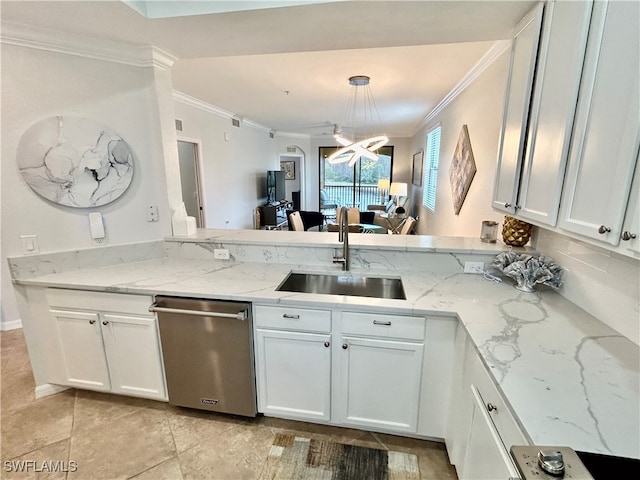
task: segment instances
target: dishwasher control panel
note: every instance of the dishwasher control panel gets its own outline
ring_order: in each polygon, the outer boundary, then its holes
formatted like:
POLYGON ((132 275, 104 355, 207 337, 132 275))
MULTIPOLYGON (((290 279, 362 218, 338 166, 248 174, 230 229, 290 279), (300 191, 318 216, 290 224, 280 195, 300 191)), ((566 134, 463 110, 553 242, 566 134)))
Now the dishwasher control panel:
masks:
POLYGON ((575 480, 593 480, 593 476, 589 472, 573 449, 569 447, 543 446, 511 446, 511 453, 512 456, 521 476, 522 480, 529 480, 533 479, 542 480, 572 479, 575 480))

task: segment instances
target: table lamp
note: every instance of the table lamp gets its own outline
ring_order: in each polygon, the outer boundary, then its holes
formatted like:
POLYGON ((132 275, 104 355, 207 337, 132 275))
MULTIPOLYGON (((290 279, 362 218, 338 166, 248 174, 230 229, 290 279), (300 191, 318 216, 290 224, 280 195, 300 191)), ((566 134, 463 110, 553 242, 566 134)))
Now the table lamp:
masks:
POLYGON ((407 195, 407 191, 408 187, 407 183, 401 183, 393 182, 390 186, 390 195, 395 196, 395 200, 396 206, 398 203, 398 197, 402 196, 406 197, 407 195))
POLYGON ((385 203, 386 191, 389 189, 390 185, 390 180, 387 178, 380 178, 378 181, 377 188, 381 190, 381 204, 384 205, 385 203))

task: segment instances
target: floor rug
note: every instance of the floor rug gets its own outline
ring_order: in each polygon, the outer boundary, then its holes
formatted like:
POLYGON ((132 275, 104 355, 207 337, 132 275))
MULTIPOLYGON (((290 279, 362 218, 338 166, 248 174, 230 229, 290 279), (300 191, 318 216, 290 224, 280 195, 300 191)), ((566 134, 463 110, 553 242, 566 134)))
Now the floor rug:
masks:
POLYGON ((259 480, 419 480, 420 476, 417 456, 410 454, 355 446, 285 434, 277 434, 259 480))

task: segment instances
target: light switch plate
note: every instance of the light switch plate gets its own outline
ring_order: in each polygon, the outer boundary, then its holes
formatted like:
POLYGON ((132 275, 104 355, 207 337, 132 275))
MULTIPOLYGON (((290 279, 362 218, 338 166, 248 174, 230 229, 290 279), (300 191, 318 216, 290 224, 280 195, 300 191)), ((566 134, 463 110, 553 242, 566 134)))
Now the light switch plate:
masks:
POLYGON ((37 235, 23 235, 19 238, 21 238, 22 246, 22 253, 28 255, 32 254, 36 254, 40 252, 39 247, 38 239, 37 235))

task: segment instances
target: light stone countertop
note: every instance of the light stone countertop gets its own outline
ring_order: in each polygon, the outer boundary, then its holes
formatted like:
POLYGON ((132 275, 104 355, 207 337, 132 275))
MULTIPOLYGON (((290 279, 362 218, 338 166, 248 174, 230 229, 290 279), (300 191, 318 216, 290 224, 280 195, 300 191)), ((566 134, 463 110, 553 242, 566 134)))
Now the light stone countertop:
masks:
MULTIPOLYGON (((408 300, 391 300, 284 292, 274 290, 290 271, 322 271, 322 267, 299 264, 229 261, 206 261, 168 256, 140 261, 51 273, 13 280, 19 284, 139 294, 162 294, 297 305, 321 308, 347 308, 351 310, 408 313, 424 315, 439 314, 457 316, 464 325, 532 444, 567 445, 577 450, 640 458, 640 351, 638 346, 561 296, 545 288, 534 294, 518 292, 507 279, 502 283, 489 282, 481 276, 458 273, 385 272, 393 276, 401 276, 408 300)), ((216 243, 221 239, 208 231, 201 231, 197 241, 216 243)), ((474 240, 459 240, 460 251, 474 250, 474 240)), ((394 249, 417 248, 404 239, 394 249)), ((306 232, 289 232, 282 240, 297 242, 291 235, 306 232)), ((185 242, 185 238, 177 237, 168 241, 185 242)), ((335 267, 327 266, 324 270, 335 271, 335 267)))

